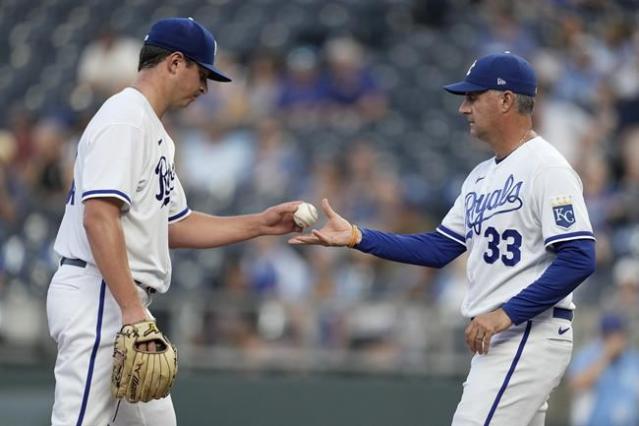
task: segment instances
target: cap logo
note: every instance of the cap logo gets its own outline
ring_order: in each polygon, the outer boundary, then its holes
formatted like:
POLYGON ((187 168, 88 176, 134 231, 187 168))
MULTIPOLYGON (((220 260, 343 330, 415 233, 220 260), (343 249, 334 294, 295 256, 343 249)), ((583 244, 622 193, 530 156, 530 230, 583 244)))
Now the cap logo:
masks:
POLYGON ((506 81, 501 78, 497 78, 497 85, 506 85, 507 83, 506 81))
POLYGON ((466 74, 467 77, 471 72, 474 67, 475 67, 477 60, 475 60, 469 68, 466 74))
POLYGON ((148 33, 144 38, 144 41, 147 41, 149 37, 148 33))
POLYGON ((213 57, 217 56, 216 55, 217 48, 217 44, 216 40, 213 40, 213 57))

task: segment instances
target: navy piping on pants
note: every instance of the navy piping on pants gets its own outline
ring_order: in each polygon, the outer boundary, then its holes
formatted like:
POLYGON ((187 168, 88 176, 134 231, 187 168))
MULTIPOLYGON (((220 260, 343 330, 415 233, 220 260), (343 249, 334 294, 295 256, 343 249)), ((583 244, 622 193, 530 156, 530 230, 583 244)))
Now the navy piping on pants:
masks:
POLYGON ((488 426, 489 425, 496 410, 500 400, 504 393, 508 385, 509 381, 512 376, 520 358, 527 340, 530 333, 532 322, 528 321, 521 341, 515 356, 508 372, 491 408, 491 409, 485 421, 484 426, 488 426))
POLYGON ((81 407, 76 426, 81 426, 82 424, 85 413, 89 395, 97 350, 99 346, 101 338, 101 333, 105 296, 105 289, 106 285, 102 280, 100 290, 99 303, 97 320, 96 331, 96 337, 91 354, 85 387, 81 407))
MULTIPOLYGON (((114 416, 112 420, 112 422, 115 422, 117 416, 119 411, 121 401, 123 400, 119 399, 118 399, 116 408, 114 416)), ((111 424, 107 425, 108 426, 111 424)))

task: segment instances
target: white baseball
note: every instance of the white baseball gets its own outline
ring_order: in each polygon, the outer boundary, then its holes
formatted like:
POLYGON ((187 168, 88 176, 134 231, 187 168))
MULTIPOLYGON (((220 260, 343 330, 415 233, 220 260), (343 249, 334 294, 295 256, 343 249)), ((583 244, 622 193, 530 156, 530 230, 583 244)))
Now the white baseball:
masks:
POLYGON ((317 221, 318 217, 318 212, 315 206, 309 203, 304 202, 299 205, 293 216, 294 221, 298 226, 303 227, 307 227, 313 225, 317 221))

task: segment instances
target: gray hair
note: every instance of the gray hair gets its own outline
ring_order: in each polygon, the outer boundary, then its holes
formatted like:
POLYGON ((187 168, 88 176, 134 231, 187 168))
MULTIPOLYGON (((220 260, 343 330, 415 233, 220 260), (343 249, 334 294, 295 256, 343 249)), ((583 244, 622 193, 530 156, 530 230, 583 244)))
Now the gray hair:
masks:
POLYGON ((517 110, 520 114, 528 115, 532 115, 534 109, 535 99, 534 97, 517 93, 515 95, 517 110))

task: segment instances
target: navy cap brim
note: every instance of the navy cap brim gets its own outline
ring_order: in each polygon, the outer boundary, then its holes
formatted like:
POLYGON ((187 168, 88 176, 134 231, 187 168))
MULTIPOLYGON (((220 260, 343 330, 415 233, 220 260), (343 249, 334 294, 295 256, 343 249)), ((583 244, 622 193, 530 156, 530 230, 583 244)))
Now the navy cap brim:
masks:
POLYGON ((458 95, 463 95, 467 93, 482 92, 488 90, 487 88, 465 81, 454 83, 444 86, 443 88, 450 93, 458 95))
POLYGON ((212 65, 208 64, 200 63, 198 62, 199 65, 209 71, 209 74, 207 78, 215 81, 222 82, 231 82, 232 80, 228 77, 223 74, 212 65))

